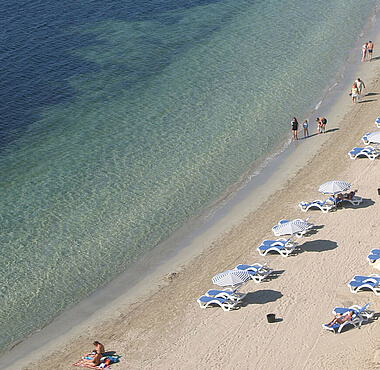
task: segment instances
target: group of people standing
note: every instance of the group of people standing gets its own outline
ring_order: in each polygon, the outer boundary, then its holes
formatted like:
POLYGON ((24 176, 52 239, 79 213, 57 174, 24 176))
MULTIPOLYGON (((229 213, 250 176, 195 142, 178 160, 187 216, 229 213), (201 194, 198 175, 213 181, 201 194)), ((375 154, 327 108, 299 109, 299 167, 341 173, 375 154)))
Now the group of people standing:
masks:
MULTIPOLYGON (((327 119, 324 117, 317 117, 316 120, 318 127, 318 134, 321 133, 325 133, 325 128, 327 123, 327 119)), ((299 125, 297 120, 294 116, 291 122, 291 126, 293 135, 293 139, 294 141, 298 140, 298 127, 299 125)), ((302 125, 303 127, 304 134, 304 138, 311 136, 309 135, 308 126, 308 120, 305 120, 302 125)))
POLYGON ((352 101, 355 105, 359 99, 362 92, 365 87, 365 85, 363 81, 359 78, 357 78, 354 83, 351 89, 351 91, 349 95, 351 95, 352 101))
POLYGON ((368 52, 368 58, 370 62, 372 58, 373 49, 374 45, 372 41, 368 41, 370 42, 366 42, 362 47, 362 60, 360 61, 364 62, 367 55, 368 52))

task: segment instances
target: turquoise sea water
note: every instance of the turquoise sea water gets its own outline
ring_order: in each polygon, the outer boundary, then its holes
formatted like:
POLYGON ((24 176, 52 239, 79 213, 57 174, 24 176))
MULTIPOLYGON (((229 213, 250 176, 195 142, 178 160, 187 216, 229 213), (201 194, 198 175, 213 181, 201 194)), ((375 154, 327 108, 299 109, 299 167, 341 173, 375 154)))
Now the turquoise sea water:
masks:
POLYGON ((0 349, 5 349, 42 327, 58 314, 83 298, 122 271, 142 254, 162 241, 187 220, 218 199, 245 174, 253 169, 255 163, 283 143, 289 131, 291 117, 306 118, 337 79, 347 57, 377 1, 324 0, 182 1, 49 1, 0 4, 0 18, 5 26, 0 31, 0 98, 0 187, 0 248, 2 256, 0 260, 0 349))

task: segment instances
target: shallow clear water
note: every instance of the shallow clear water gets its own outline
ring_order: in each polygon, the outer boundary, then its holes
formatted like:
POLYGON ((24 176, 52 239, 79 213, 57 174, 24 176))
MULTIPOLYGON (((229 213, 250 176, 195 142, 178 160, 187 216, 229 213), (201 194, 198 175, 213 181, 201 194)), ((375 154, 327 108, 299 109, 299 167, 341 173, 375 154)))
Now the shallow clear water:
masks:
POLYGON ((308 116, 326 91, 336 80, 346 58, 377 1, 318 0, 260 1, 130 1, 96 2, 88 0, 73 2, 41 1, 18 4, 3 2, 0 8, 0 18, 5 26, 0 31, 0 99, 0 187, 0 247, 2 255, 0 262, 0 349, 20 340, 47 323, 56 315, 117 275, 143 253, 156 245, 187 220, 216 200, 251 169, 256 161, 275 149, 290 131, 290 119, 295 115, 300 121, 308 116))

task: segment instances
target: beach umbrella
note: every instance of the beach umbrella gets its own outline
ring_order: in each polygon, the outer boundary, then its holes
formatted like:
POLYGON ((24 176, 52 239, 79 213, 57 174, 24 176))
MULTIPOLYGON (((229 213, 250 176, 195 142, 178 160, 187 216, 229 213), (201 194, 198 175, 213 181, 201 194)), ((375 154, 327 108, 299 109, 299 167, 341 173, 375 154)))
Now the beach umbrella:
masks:
POLYGON ((292 235, 300 233, 305 233, 311 225, 306 221, 302 221, 304 220, 297 219, 292 221, 287 222, 277 225, 273 228, 272 229, 276 236, 287 235, 292 235))
POLYGON ((241 285, 249 280, 250 280, 250 275, 247 271, 243 270, 227 270, 227 271, 219 273, 212 278, 212 282, 217 285, 224 287, 229 287, 227 286, 233 287, 241 285))
POLYGON ((334 195, 350 189, 350 184, 344 181, 333 180, 335 181, 330 181, 323 184, 319 186, 319 192, 321 192, 325 194, 332 194, 334 195))
POLYGON ((380 131, 375 131, 377 132, 368 133, 370 134, 365 135, 366 141, 366 142, 371 143, 380 143, 380 131))

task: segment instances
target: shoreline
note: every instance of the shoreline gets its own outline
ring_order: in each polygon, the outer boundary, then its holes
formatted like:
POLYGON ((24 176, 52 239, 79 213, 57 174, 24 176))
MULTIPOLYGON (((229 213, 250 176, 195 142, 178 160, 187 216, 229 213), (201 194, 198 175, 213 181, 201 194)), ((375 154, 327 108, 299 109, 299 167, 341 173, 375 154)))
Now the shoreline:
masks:
MULTIPOLYGON (((149 276, 142 280, 128 293, 123 294, 112 302, 108 302, 107 307, 99 310, 86 322, 72 328, 68 334, 57 338, 48 344, 46 348, 41 348, 37 343, 35 351, 31 356, 16 362, 12 361, 14 366, 25 366, 26 362, 35 361, 50 352, 58 349, 69 339, 79 337, 77 345, 73 343, 68 345, 75 356, 79 355, 72 348, 79 348, 84 345, 80 353, 88 346, 86 336, 98 336, 101 331, 91 330, 87 328, 94 324, 102 326, 97 320, 100 315, 105 317, 105 322, 113 319, 121 320, 128 314, 123 311, 135 312, 142 309, 138 299, 146 300, 150 293, 141 293, 145 290, 155 295, 159 295, 163 290, 167 290, 185 270, 191 269, 191 262, 195 259, 199 261, 203 254, 216 254, 215 247, 219 239, 225 239, 229 230, 236 230, 250 215, 253 205, 260 209, 272 194, 278 193, 287 182, 293 181, 299 171, 306 168, 315 155, 317 148, 321 149, 337 133, 331 132, 332 135, 314 137, 312 145, 299 145, 298 149, 292 151, 279 170, 272 174, 267 181, 271 183, 277 183, 277 187, 268 189, 266 183, 260 185, 256 193, 240 200, 243 205, 236 205, 229 210, 230 221, 226 222, 226 216, 214 221, 216 225, 202 235, 195 236, 193 242, 185 249, 181 249, 174 253, 177 255, 163 265, 156 266, 149 276), (165 281, 159 278, 173 272, 178 275, 169 275, 165 281), (293 164, 291 168, 287 167, 289 163, 293 164), (181 267, 184 263, 188 267, 181 267), (114 305, 117 307, 109 307, 114 305)), ((341 129, 334 123, 339 121, 353 108, 346 93, 342 89, 343 93, 336 91, 340 96, 328 115, 328 130, 335 128, 341 129)), ((360 75, 368 85, 367 92, 373 84, 370 80, 370 72, 363 70, 367 63, 359 67, 360 75)), ((229 259, 217 263, 221 267, 225 268, 235 260, 236 256, 229 255, 229 259)), ((262 228, 257 230, 257 240, 270 235, 262 228)), ((153 263, 150 255, 142 259, 142 265, 149 266, 153 263)), ((375 80, 374 71, 377 67, 377 62, 374 61, 371 67, 373 80, 375 80)), ((24 342, 10 351, 19 351, 24 342)), ((160 257, 164 251, 154 250, 160 257)), ((97 300, 97 292, 89 299, 97 300)), ((44 337, 46 329, 41 329, 40 334, 44 337)), ((265 224, 266 231, 270 230, 271 225, 265 224)), ((380 42, 378 34, 375 41, 375 45, 380 42)), ((45 360, 38 367, 43 369, 45 360)), ((9 353, 0 359, 0 365, 4 359, 9 353)), ((197 294, 201 291, 203 287, 198 287, 197 294)), ((54 356, 61 355, 59 350, 54 356)), ((63 320, 67 319, 67 311, 63 320)), ((174 237, 174 243, 179 242, 174 237)), ((213 265, 212 271, 217 270, 213 265)), ((119 365, 113 365, 116 369, 119 365)), ((194 303, 192 297, 190 302, 194 303)), ((254 258, 259 259, 255 254, 254 258)), ((84 308, 79 307, 79 311, 84 308)), ((122 353, 124 357, 128 355, 122 353)), ((207 279, 208 287, 210 284, 207 279)), ((122 281, 118 284, 122 285, 122 281)))

